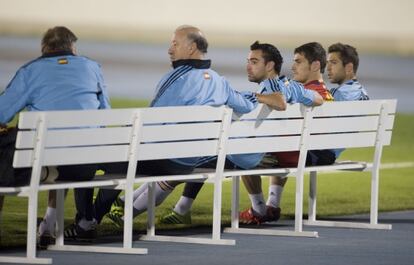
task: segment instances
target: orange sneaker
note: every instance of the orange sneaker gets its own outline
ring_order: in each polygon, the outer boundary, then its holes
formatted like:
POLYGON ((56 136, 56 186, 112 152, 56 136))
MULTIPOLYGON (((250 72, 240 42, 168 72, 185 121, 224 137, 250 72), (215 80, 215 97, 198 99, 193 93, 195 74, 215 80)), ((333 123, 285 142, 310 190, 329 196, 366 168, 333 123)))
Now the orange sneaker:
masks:
POLYGON ((249 208, 239 213, 239 222, 243 224, 256 224, 258 225, 264 222, 263 221, 264 216, 261 216, 251 208, 249 208))

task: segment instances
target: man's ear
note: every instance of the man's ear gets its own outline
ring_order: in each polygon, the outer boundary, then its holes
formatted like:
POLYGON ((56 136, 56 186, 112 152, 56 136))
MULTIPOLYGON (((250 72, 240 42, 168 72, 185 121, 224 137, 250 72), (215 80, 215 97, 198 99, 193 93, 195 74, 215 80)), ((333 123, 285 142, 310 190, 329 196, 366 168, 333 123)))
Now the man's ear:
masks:
POLYGON ((311 71, 314 72, 320 72, 321 68, 321 66, 320 61, 313 61, 310 66, 311 71))
POLYGON ((354 75, 354 69, 353 64, 354 63, 350 62, 346 64, 345 67, 345 71, 347 74, 354 75))
POLYGON ((71 47, 71 49, 72 53, 76 55, 77 53, 76 45, 73 43, 71 47))
POLYGON ((275 65, 276 64, 272 61, 268 61, 270 62, 267 62, 265 66, 266 70, 267 71, 269 72, 273 70, 275 65))
POLYGON ((195 42, 194 43, 193 41, 189 47, 189 51, 190 55, 194 54, 197 50, 197 46, 195 42))

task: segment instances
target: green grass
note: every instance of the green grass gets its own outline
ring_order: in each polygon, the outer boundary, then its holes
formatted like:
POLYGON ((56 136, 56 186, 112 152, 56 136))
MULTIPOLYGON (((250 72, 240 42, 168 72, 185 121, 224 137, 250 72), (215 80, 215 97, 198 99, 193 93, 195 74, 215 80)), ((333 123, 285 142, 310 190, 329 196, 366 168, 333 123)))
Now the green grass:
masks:
MULTIPOLYGON (((318 216, 322 217, 348 214, 365 213, 369 212, 370 198, 370 174, 363 172, 348 172, 336 174, 320 174, 318 178, 318 216)), ((414 186, 414 167, 409 168, 391 169, 381 170, 379 207, 379 211, 389 211, 414 209, 414 197, 412 193, 414 186)), ((1 247, 25 245, 26 218, 27 212, 27 198, 8 196, 5 200, 4 211, 1 223, 2 237, 1 247)), ((414 130, 414 115, 404 114, 398 114, 396 118, 391 146, 384 147, 382 163, 401 162, 414 162, 412 134, 414 130)), ((194 204, 192 212, 193 226, 200 226, 211 225, 213 192, 212 185, 205 185, 194 204)), ((294 218, 294 201, 295 179, 291 178, 287 183, 282 202, 283 218, 294 218)), ((346 150, 341 157, 342 160, 372 160, 373 148, 360 149, 346 150)), ((231 182, 225 182, 223 188, 223 224, 230 224, 231 182)), ((172 208, 181 194, 182 186, 181 184, 157 210, 156 215, 159 216, 172 208)), ((114 99, 112 103, 113 108, 126 107, 143 107, 148 105, 147 101, 126 100, 114 99)), ((74 216, 75 212, 72 193, 71 191, 65 205, 65 222, 69 224, 74 216)), ((115 228, 105 219, 98 232, 103 235, 107 234, 122 233, 120 229, 115 228)), ((134 229, 144 231, 146 226, 146 214, 134 219, 134 229)), ((47 193, 41 192, 39 199, 39 217, 43 216, 46 207, 47 193)), ((250 205, 244 186, 241 190, 240 208, 244 209, 250 205)), ((158 228, 181 228, 185 226, 175 226, 159 225, 158 228)), ((305 191, 308 191, 308 176, 305 176, 305 191)), ((268 180, 263 180, 265 194, 268 186, 268 180)), ((307 200, 305 192, 304 210, 307 211, 307 200)))

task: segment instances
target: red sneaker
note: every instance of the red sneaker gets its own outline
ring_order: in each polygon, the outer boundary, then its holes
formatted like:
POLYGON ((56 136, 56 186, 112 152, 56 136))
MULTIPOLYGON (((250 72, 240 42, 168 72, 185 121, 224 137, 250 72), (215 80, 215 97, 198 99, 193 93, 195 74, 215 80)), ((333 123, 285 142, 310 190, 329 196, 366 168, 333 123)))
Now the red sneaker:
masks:
POLYGON ((258 225, 262 223, 263 221, 264 216, 261 216, 257 213, 251 208, 249 208, 239 213, 239 222, 243 224, 256 224, 258 225))
POLYGON ((280 207, 274 207, 267 205, 266 208, 266 215, 262 218, 262 222, 275 222, 279 220, 280 219, 281 209, 280 207))

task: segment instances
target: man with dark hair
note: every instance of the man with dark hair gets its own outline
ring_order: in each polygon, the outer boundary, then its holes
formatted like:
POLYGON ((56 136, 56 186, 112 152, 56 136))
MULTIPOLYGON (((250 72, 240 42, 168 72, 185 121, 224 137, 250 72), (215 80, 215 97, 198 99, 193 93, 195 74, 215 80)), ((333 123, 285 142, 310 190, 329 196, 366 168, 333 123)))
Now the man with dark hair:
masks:
MULTIPOLYGON (((322 96, 325 101, 332 101, 333 97, 327 89, 322 77, 326 64, 326 53, 322 45, 316 42, 309 42, 294 49, 294 61, 292 67, 293 78, 294 80, 303 84, 305 88, 316 91, 322 96)), ((270 179, 269 191, 266 206, 271 209, 275 209, 272 214, 270 214, 260 221, 277 221, 280 217, 280 203, 283 190, 288 178, 284 177, 271 176, 270 179)), ((324 165, 333 164, 335 161, 335 155, 333 150, 313 150, 308 151, 306 163, 308 165, 324 165)), ((299 159, 299 152, 293 151, 295 152, 280 152, 271 154, 276 158, 279 167, 296 167, 299 159)), ((241 220, 249 223, 250 219, 246 220, 241 220)))
POLYGON ((349 45, 340 43, 332 44, 328 49, 328 61, 327 65, 328 77, 331 83, 340 85, 336 88, 331 89, 331 92, 336 101, 361 100, 368 100, 369 98, 363 86, 358 81, 356 75, 359 64, 359 59, 357 51, 355 48, 349 45))
MULTIPOLYGON (((346 44, 338 43, 332 45, 328 48, 327 71, 330 82, 339 86, 330 90, 330 91, 336 102, 337 101, 369 100, 369 97, 364 87, 358 82, 356 75, 359 64, 359 57, 356 48, 346 44)), ((334 150, 336 158, 346 149, 336 149, 334 150)))
MULTIPOLYGON (((173 69, 163 77, 157 86, 157 93, 151 103, 150 107, 197 105, 227 105, 240 113, 246 113, 256 108, 258 99, 253 92, 245 92, 241 93, 233 89, 226 80, 210 68, 211 61, 204 59, 208 47, 208 43, 202 31, 196 27, 185 25, 177 28, 174 32, 168 52, 173 69)), ((159 175, 184 174, 191 173, 195 167, 212 158, 197 157, 193 158, 172 159, 153 161, 143 161, 138 164, 137 174, 159 175)), ((112 203, 116 201, 120 191, 100 189, 95 202, 95 218, 99 223, 104 215, 110 210, 112 203)), ((148 185, 144 184, 134 192, 133 215, 135 216, 147 210, 148 197, 146 194, 148 185)), ((156 206, 160 204, 180 182, 176 181, 165 181, 155 183, 155 198, 156 206)), ((118 215, 109 215, 115 224, 123 225, 122 213, 118 215)), ((121 212, 123 209, 123 200, 119 199, 116 203, 122 205, 121 212)), ((110 166, 105 172, 111 172, 110 166)), ((126 166, 123 171, 126 172, 126 166)))
MULTIPOLYGON (((26 64, 20 68, 5 90, 0 96, 0 125, 8 122, 20 111, 25 108, 29 111, 64 110, 93 109, 101 109, 110 108, 109 101, 100 65, 94 61, 82 56, 77 56, 75 45, 77 38, 74 33, 65 27, 58 26, 50 29, 45 33, 41 42, 41 48, 42 56, 26 64)), ((49 205, 44 219, 39 228, 41 246, 47 245, 54 234, 54 227, 56 219, 55 204, 55 193, 51 192, 49 196, 49 205)), ((56 174, 62 180, 73 178, 87 180, 95 177, 96 165, 80 165, 58 167, 56 174)), ((78 214, 78 219, 86 230, 95 225, 92 216, 92 208, 85 208, 83 204, 76 203, 78 214)), ((84 191, 78 188, 75 192, 76 202, 84 195, 84 191)))
MULTIPOLYGON (((285 77, 279 77, 281 69, 283 63, 283 59, 278 49, 273 45, 256 41, 250 47, 250 52, 248 56, 246 69, 249 81, 260 84, 259 94, 283 95, 287 103, 295 103, 299 102, 309 106, 313 105, 317 106, 323 103, 322 97, 317 93, 306 89, 300 84, 294 81, 289 80, 285 77)), ((191 223, 191 216, 190 211, 192 204, 203 184, 201 183, 194 183, 188 182, 185 186, 183 194, 178 202, 170 213, 162 217, 160 221, 164 223, 173 223, 177 224, 184 223, 191 223)), ((256 167, 262 160, 264 154, 244 154, 242 155, 230 155, 226 157, 232 164, 239 168, 248 169, 256 167)), ((261 180, 260 176, 243 176, 243 181, 246 187, 249 192, 253 205, 257 205, 257 198, 256 194, 261 193, 261 180)), ((266 97, 260 101, 277 109, 278 104, 274 105, 276 100, 266 97)), ((266 207, 262 209, 266 211, 266 207)), ((258 213, 261 209, 257 209, 258 213)))

